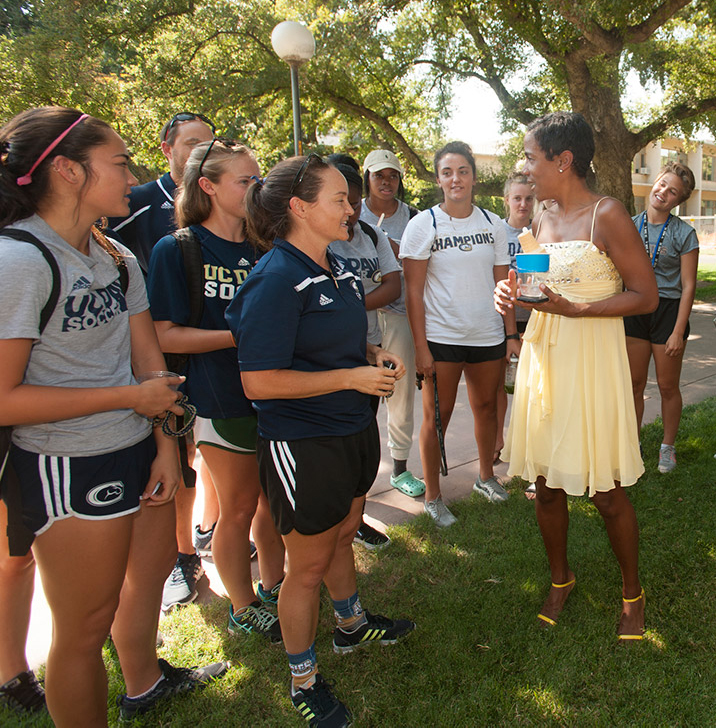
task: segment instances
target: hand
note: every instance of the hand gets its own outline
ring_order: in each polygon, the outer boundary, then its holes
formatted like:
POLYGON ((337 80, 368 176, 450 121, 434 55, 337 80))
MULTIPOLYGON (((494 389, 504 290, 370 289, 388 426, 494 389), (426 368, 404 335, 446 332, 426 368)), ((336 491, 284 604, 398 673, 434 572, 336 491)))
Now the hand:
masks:
POLYGON ((133 386, 134 401, 131 407, 138 414, 148 418, 152 418, 162 415, 168 410, 178 415, 183 415, 185 410, 176 403, 182 397, 174 388, 178 387, 186 378, 182 377, 166 377, 150 379, 138 385, 133 386))
POLYGON ((673 357, 678 357, 683 354, 685 347, 685 343, 682 335, 672 332, 672 333, 667 340, 665 346, 665 355, 673 357))
POLYGON ((423 348, 416 347, 416 357, 415 362, 416 370, 416 374, 421 375, 426 379, 431 379, 434 371, 434 360, 432 355, 428 346, 427 345, 423 348))
POLYGON ((140 501, 145 501, 148 506, 157 506, 166 504, 173 499, 182 479, 177 447, 171 442, 171 447, 161 448, 154 460, 151 467, 149 479, 144 491, 140 497, 140 501))
POLYGON ((493 293, 493 298, 495 309, 504 317, 508 310, 513 308, 515 303, 520 304, 517 300, 518 290, 516 274, 514 270, 508 271, 508 278, 497 282, 496 286, 493 293))
POLYGON ((349 370, 351 378, 351 384, 350 388, 366 394, 381 396, 386 396, 392 394, 395 385, 396 377, 396 370, 391 369, 381 366, 369 366, 371 365, 354 368, 349 370))
POLYGON ((513 355, 519 358, 520 353, 522 344, 521 340, 508 339, 506 342, 506 354, 505 359, 509 362, 512 355, 513 355))
POLYGON ((401 379, 405 375, 406 370, 401 358, 394 354, 381 348, 376 354, 376 363, 378 367, 383 367, 386 361, 391 362, 395 365, 395 369, 394 369, 396 381, 401 379))

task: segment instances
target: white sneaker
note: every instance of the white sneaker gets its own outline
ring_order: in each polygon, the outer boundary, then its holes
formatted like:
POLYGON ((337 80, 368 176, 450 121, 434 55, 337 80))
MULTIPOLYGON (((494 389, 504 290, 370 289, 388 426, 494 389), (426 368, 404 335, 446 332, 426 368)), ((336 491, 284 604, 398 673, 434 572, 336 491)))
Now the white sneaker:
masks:
POLYGON ((503 488, 499 480, 493 476, 484 481, 478 476, 473 488, 474 491, 479 493, 492 502, 502 502, 507 500, 509 496, 508 492, 503 488))
POLYGON ((432 519, 439 528, 446 528, 457 522, 457 518, 454 516, 443 502, 440 495, 434 501, 425 501, 424 506, 424 510, 432 519))
POLYGON ((660 450, 658 468, 659 472, 663 474, 673 471, 675 469, 676 465, 675 446, 667 445, 662 444, 660 450))

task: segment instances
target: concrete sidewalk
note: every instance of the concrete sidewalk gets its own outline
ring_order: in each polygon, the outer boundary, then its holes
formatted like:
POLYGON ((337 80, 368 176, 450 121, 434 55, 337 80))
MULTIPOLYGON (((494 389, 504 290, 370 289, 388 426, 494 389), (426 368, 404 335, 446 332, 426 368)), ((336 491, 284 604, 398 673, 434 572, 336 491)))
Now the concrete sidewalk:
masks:
MULTIPOLYGON (((716 330, 714 326, 716 304, 696 304, 690 317, 691 331, 683 364, 681 387, 685 405, 693 404, 716 394, 716 330)), ((463 380, 460 384, 455 408, 446 438, 446 445, 449 473, 441 482, 443 496, 447 503, 469 497, 478 472, 476 447, 473 432, 473 421, 463 380)), ((423 498, 414 499, 407 497, 390 486, 389 479, 392 465, 386 446, 386 407, 381 406, 378 417, 383 443, 383 455, 377 480, 369 494, 366 509, 367 520, 378 527, 402 523, 423 512, 423 498)), ((45 662, 51 639, 51 616, 38 574, 36 582, 27 652, 31 668, 45 662)), ((200 601, 207 601, 226 594, 213 564, 205 564, 207 578, 202 579, 200 587, 200 601)), ((652 363, 645 395, 644 423, 652 422, 660 413, 658 390, 652 363)), ((416 476, 422 475, 417 439, 421 420, 420 394, 416 388, 414 445, 408 465, 416 476)), ((506 475, 507 465, 503 463, 494 469, 498 476, 506 475)), ((197 496, 197 504, 201 504, 201 498, 197 496)))

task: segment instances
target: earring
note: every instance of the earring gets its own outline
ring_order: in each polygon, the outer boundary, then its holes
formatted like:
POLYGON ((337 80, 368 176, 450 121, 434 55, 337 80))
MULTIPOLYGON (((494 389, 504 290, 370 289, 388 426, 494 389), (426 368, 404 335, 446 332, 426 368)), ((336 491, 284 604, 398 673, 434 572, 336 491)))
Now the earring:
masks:
POLYGON ((564 171, 564 170, 560 168, 559 171, 559 173, 563 173, 564 171))

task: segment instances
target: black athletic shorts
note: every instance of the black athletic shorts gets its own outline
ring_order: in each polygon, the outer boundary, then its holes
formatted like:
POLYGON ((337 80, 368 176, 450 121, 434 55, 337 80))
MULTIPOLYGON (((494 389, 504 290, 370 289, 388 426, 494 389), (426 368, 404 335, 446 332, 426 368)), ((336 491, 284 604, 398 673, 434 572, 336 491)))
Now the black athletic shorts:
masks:
POLYGON ((474 364, 498 360, 506 357, 506 341, 494 346, 467 346, 437 343, 428 341, 428 345, 434 360, 438 362, 463 363, 474 364))
POLYGON ((88 457, 54 457, 27 451, 15 446, 11 450, 12 463, 21 486, 23 523, 36 535, 43 533, 56 521, 74 516, 88 520, 102 520, 124 516, 138 510, 140 506, 140 497, 148 482, 151 465, 156 455, 156 447, 153 434, 136 444, 114 452, 88 457))
POLYGON ((267 440, 259 436, 257 450, 261 484, 268 500, 275 525, 281 534, 288 534, 294 529, 304 535, 315 535, 328 530, 342 521, 348 514, 354 499, 366 494, 374 482, 380 461, 380 445, 377 425, 374 419, 365 430, 353 435, 309 438, 290 441, 267 440))
MULTIPOLYGON (((664 345, 672 333, 678 317, 678 311, 680 303, 680 299, 659 298, 659 304, 655 311, 649 314, 624 317, 624 323, 626 336, 646 340, 654 344, 664 345)), ((688 338, 690 331, 690 326, 688 322, 683 337, 684 341, 688 338)))

